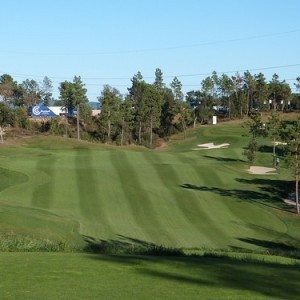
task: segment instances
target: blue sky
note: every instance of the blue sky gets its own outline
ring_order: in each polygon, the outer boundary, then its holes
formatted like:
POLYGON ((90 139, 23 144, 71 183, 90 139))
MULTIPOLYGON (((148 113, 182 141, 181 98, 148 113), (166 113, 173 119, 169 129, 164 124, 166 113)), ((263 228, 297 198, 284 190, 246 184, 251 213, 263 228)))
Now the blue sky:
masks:
MULTIPOLYGON (((85 0, 61 1, 55 0, 33 1, 2 0, 0 4, 0 33, 2 38, 0 45, 0 74, 9 73, 19 82, 29 77, 39 81, 46 75, 53 79, 54 87, 54 95, 58 97, 57 86, 60 81, 71 80, 74 75, 80 75, 87 86, 89 99, 93 102, 100 93, 104 83, 117 87, 123 94, 130 83, 130 79, 137 71, 141 71, 148 81, 152 83, 155 68, 161 68, 165 76, 165 81, 168 85, 174 75, 206 74, 215 70, 219 72, 260 68, 264 67, 300 64, 300 0, 294 0, 239 0, 208 1, 196 0, 175 1, 139 0, 113 0, 107 1, 85 0)), ((293 79, 300 75, 300 66, 262 70, 268 79, 276 72, 293 86, 293 79)), ((203 75, 179 77, 185 91, 199 88, 203 75)))

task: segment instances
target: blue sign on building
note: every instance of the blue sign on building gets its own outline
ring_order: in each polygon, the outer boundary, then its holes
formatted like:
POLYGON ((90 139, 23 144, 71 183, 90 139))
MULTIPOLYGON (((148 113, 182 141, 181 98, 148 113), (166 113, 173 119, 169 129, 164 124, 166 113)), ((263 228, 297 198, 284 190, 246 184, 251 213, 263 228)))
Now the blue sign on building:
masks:
POLYGON ((46 106, 44 105, 37 105, 32 107, 32 111, 31 113, 33 117, 54 117, 58 115, 56 114, 46 106))

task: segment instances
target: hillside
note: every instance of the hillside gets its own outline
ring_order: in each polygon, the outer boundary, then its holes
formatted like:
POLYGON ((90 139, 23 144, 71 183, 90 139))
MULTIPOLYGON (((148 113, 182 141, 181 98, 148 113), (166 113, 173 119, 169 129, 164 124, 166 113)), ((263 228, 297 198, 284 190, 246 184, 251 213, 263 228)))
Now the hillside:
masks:
MULTIPOLYGON (((214 127, 202 127, 197 130, 191 130, 186 140, 174 137, 166 151, 129 150, 52 137, 38 137, 25 140, 22 146, 1 148, 0 166, 2 171, 1 190, 0 196, 2 213, 0 219, 2 231, 28 232, 32 235, 43 236, 47 231, 49 237, 57 238, 64 243, 78 241, 78 237, 90 238, 95 241, 130 242, 138 241, 179 248, 236 249, 256 249, 275 241, 279 245, 284 244, 288 248, 299 247, 299 221, 280 200, 285 191, 279 189, 287 184, 279 180, 287 178, 287 172, 282 168, 277 175, 250 175, 246 171, 249 167, 242 155, 242 148, 247 142, 243 127, 230 124, 224 124, 214 127), (227 149, 217 149, 194 151, 198 144, 209 142, 231 144, 227 149)), ((271 156, 266 153, 260 153, 259 162, 266 166, 271 165, 271 156)))
MULTIPOLYGON (((247 171, 249 165, 244 159, 242 151, 248 140, 241 123, 230 122, 215 126, 204 126, 189 131, 185 141, 181 135, 173 136, 166 148, 151 151, 141 147, 116 147, 48 136, 38 136, 15 141, 0 147, 0 233, 1 239, 0 268, 1 274, 5 274, 0 283, 0 298, 61 298, 70 297, 74 299, 106 297, 139 298, 160 297, 169 298, 196 297, 237 299, 243 297, 259 299, 289 298, 296 299, 299 294, 299 272, 300 220, 283 201, 282 197, 290 191, 292 182, 288 171, 282 164, 276 175, 250 175, 247 171), (198 144, 213 143, 218 144, 229 144, 228 148, 199 150, 198 144), (103 254, 87 254, 87 252, 99 252, 103 254)), ((271 166, 270 144, 262 145, 257 164, 267 167, 271 166)))

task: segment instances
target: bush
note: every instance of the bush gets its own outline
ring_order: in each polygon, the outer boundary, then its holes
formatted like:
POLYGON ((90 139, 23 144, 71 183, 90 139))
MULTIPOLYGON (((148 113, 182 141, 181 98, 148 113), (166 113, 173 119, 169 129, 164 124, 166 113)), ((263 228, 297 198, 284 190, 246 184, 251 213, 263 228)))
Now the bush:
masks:
POLYGON ((13 110, 3 103, 0 103, 0 126, 5 126, 9 125, 13 126, 15 121, 15 118, 13 110))
POLYGON ((14 113, 15 113, 15 126, 18 127, 26 129, 30 129, 31 125, 28 119, 27 110, 25 108, 21 107, 20 107, 16 109, 14 113))

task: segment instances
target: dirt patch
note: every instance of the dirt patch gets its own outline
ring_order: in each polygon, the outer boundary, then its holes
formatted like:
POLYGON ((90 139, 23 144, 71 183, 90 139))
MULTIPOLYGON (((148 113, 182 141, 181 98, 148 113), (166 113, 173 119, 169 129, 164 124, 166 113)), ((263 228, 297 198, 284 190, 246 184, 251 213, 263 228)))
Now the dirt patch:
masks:
POLYGON ((212 142, 210 143, 201 144, 197 145, 199 147, 192 150, 200 150, 209 149, 213 149, 228 148, 228 146, 231 144, 225 143, 217 145, 212 142))
POLYGON ((275 172, 276 170, 275 168, 271 168, 259 166, 252 166, 247 170, 250 174, 261 175, 271 175, 278 174, 275 172))
POLYGON ((156 144, 157 146, 153 149, 156 151, 160 151, 166 149, 168 145, 166 141, 163 139, 157 139, 156 144))

